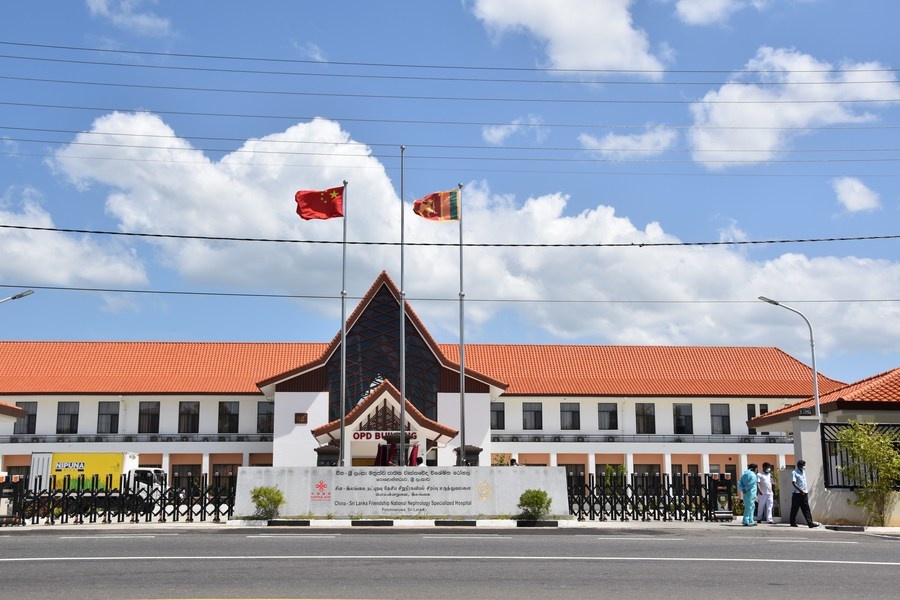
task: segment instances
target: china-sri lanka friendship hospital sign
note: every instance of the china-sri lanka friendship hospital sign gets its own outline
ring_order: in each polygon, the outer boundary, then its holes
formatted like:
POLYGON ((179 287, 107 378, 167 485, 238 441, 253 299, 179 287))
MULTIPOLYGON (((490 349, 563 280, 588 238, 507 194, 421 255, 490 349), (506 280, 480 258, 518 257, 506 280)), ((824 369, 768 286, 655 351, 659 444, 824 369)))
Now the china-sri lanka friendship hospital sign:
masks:
POLYGON ((539 489, 547 492, 551 499, 551 514, 564 515, 568 513, 565 471, 563 467, 407 467, 241 467, 238 472, 235 512, 236 517, 251 517, 256 509, 250 498, 252 489, 262 486, 279 487, 287 503, 280 508, 280 516, 346 517, 470 517, 511 516, 519 513, 518 503, 521 493, 529 489, 539 489))

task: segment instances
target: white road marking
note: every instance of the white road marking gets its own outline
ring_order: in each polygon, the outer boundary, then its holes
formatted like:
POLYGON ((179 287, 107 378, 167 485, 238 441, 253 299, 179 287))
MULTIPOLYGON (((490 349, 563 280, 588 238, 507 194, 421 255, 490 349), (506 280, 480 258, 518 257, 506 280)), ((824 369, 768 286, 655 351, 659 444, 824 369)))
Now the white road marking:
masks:
POLYGON ((594 556, 513 556, 491 555, 454 556, 440 555, 328 555, 316 554, 314 555, 223 555, 193 556, 187 555, 165 556, 37 557, 22 557, 0 558, 0 564, 8 563, 43 562, 117 562, 166 561, 249 561, 253 560, 308 561, 380 561, 394 563, 398 561, 406 562, 441 561, 467 561, 564 562, 680 562, 727 563, 790 564, 806 565, 875 566, 900 567, 900 562, 875 561, 822 560, 803 558, 789 559, 755 558, 621 556, 598 557, 594 556))

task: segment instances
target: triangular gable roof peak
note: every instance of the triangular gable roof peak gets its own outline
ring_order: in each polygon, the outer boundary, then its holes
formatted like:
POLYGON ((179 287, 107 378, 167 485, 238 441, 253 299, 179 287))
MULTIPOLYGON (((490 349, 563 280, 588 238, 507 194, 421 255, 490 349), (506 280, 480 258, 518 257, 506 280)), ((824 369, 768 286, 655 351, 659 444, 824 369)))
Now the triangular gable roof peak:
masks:
MULTIPOLYGON (((388 381, 383 381, 352 409, 345 416, 345 429, 353 425, 371 409, 375 403, 387 394, 399 405, 401 398, 399 390, 388 381)), ((426 417, 407 399, 405 403, 406 415, 421 427, 435 432, 438 436, 453 439, 459 432, 443 425, 426 417)), ((336 419, 311 431, 312 435, 318 438, 338 431, 340 427, 340 420, 336 419)), ((331 439, 337 439, 332 435, 331 439)))
MULTIPOLYGON (((384 288, 395 300, 399 304, 401 300, 400 289, 393 281, 386 271, 382 271, 373 283, 347 319, 346 328, 348 333, 359 320, 380 289, 384 288)), ((439 361, 444 367, 459 371, 459 364, 448 357, 441 349, 441 345, 437 343, 409 303, 404 301, 406 316, 439 361)), ((259 387, 286 380, 304 372, 323 366, 338 349, 341 341, 341 332, 339 331, 321 354, 314 360, 299 366, 287 372, 259 383, 259 387)), ((503 381, 484 374, 474 369, 466 368, 466 376, 503 389, 508 385, 503 381)))

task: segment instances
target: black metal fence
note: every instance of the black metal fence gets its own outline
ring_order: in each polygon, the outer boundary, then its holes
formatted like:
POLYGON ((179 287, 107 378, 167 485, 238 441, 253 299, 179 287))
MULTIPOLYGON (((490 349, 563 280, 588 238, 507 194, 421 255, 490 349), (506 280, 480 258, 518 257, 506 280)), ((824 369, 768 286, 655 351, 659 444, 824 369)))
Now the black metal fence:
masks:
POLYGON ((579 520, 660 521, 705 521, 732 520, 734 483, 728 474, 713 474, 672 476, 668 475, 632 475, 590 476, 586 482, 580 477, 569 477, 568 486, 570 513, 579 520))
MULTIPOLYGON (((841 470, 850 464, 849 452, 839 444, 838 435, 840 431, 851 426, 849 423, 821 423, 821 438, 823 457, 824 484, 826 488, 847 489, 854 489, 878 478, 875 468, 863 469, 862 479, 856 478, 841 470)), ((875 431, 879 433, 885 433, 891 436, 896 440, 895 445, 900 445, 900 424, 875 424, 875 431)))
POLYGON ((168 486, 164 476, 154 485, 132 479, 126 474, 117 479, 109 476, 104 479, 66 476, 62 478, 51 476, 49 481, 43 482, 39 476, 30 489, 26 478, 0 484, 0 491, 11 507, 11 515, 6 517, 7 524, 70 523, 111 523, 223 521, 232 517, 235 499, 234 477, 214 475, 211 479, 205 474, 197 478, 187 478, 187 487, 168 486))

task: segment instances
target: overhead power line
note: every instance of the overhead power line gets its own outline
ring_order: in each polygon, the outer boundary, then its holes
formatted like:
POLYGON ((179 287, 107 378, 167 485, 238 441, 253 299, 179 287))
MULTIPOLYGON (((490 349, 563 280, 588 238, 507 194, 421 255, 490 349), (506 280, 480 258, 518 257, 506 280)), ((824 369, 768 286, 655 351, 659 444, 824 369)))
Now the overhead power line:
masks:
MULTIPOLYGON (((44 286, 29 284, 0 284, 0 288, 26 288, 38 290, 74 292, 117 293, 200 297, 283 299, 310 300, 337 300, 341 295, 286 294, 241 292, 223 292, 141 289, 62 286, 44 286)), ((688 305, 707 304, 758 304, 758 299, 737 300, 707 299, 677 300, 613 299, 534 299, 512 298, 480 298, 466 295, 466 302, 504 304, 660 304, 671 305, 684 304, 688 305)), ((900 299, 849 299, 809 300, 786 299, 783 301, 795 304, 849 304, 898 303, 900 299)), ((458 296, 441 297, 420 297, 407 295, 405 300, 415 302, 458 302, 458 296)), ((364 296, 346 295, 345 298, 352 300, 362 300, 364 296)))
MULTIPOLYGON (((385 68, 416 69, 436 69, 495 72, 500 71, 521 72, 568 73, 586 73, 673 74, 724 73, 733 74, 735 70, 711 69, 597 69, 585 68, 573 69, 567 68, 495 66, 450 65, 403 63, 387 63, 352 61, 327 61, 291 58, 237 56, 129 50, 4 41, 0 41, 0 45, 98 53, 109 55, 136 56, 153 56, 167 58, 186 58, 210 60, 312 65, 323 66, 355 66, 385 68)), ((890 68, 847 69, 847 72, 860 73, 898 72, 900 69, 890 68)), ((792 72, 803 73, 831 73, 834 69, 803 69, 792 72)), ((769 71, 748 69, 739 71, 745 73, 765 73, 769 71)))
MULTIPOLYGON (((665 247, 723 246, 840 242, 900 239, 900 233, 875 236, 857 236, 760 240, 742 240, 695 242, 596 242, 574 243, 464 243, 463 247, 526 248, 636 248, 665 247)), ((346 243, 339 240, 303 240, 280 238, 265 238, 222 236, 209 236, 115 231, 0 224, 0 228, 49 232, 153 238, 216 241, 336 245, 346 243)), ((399 246, 401 242, 373 241, 346 241, 347 245, 370 246, 399 246)), ((427 242, 405 242, 404 246, 458 247, 459 243, 427 242)))
POLYGON ((0 75, 0 79, 66 85, 75 85, 191 92, 294 96, 383 100, 474 102, 487 102, 529 104, 555 104, 598 105, 618 104, 677 105, 693 104, 716 105, 745 105, 866 104, 874 103, 883 104, 900 102, 900 98, 830 99, 806 98, 776 99, 741 99, 737 100, 717 99, 660 99, 638 98, 541 98, 517 96, 494 97, 382 94, 286 90, 260 90, 236 88, 224 88, 109 82, 86 81, 24 77, 0 75))

